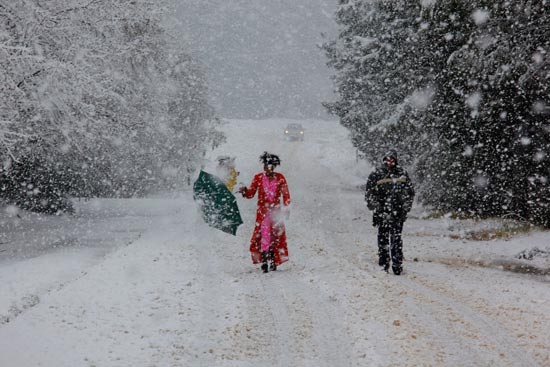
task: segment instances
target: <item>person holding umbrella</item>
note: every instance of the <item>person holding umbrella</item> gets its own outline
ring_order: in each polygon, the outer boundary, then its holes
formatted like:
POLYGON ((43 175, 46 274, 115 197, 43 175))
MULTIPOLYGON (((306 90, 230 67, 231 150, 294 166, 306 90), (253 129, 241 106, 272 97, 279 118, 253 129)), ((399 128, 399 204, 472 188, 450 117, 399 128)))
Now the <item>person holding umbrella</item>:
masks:
POLYGON ((253 264, 262 263, 261 268, 264 273, 268 273, 268 261, 270 270, 274 271, 280 265, 288 260, 288 252, 284 220, 289 215, 290 195, 286 179, 284 175, 275 171, 275 167, 280 166, 280 160, 278 156, 272 153, 264 152, 260 157, 264 171, 255 175, 249 187, 241 186, 238 190, 244 198, 252 199, 258 191, 258 201, 255 225, 250 244, 250 248, 253 264))
POLYGON ((216 168, 216 172, 219 178, 224 182, 228 189, 232 192, 237 182, 237 177, 239 174, 235 167, 235 161, 236 157, 222 156, 217 156, 218 164, 216 168))

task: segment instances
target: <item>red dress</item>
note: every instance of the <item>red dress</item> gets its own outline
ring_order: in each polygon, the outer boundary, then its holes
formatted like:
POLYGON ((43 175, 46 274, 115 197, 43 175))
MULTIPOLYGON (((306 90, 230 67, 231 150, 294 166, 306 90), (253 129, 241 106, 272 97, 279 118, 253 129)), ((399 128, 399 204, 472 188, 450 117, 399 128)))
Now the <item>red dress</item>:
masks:
POLYGON ((272 247, 274 254, 274 264, 279 265, 288 260, 288 252, 284 222, 282 219, 281 195, 282 197, 282 204, 287 207, 290 203, 290 196, 286 179, 281 173, 274 172, 274 179, 277 183, 274 199, 270 202, 261 181, 265 173, 259 173, 255 175, 250 186, 243 193, 243 197, 252 199, 258 191, 258 202, 255 225, 250 244, 250 250, 253 263, 257 264, 262 262, 261 255, 261 224, 268 214, 272 219, 271 235, 272 241, 272 247))

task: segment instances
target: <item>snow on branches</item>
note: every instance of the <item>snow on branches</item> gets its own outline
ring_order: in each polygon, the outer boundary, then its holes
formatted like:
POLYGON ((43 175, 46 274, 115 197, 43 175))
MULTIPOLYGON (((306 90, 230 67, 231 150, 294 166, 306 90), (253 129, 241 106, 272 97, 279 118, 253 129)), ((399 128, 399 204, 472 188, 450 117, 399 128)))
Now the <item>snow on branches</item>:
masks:
MULTIPOLYGON (((68 195, 127 195, 144 194, 159 188, 166 189, 183 182, 184 177, 194 170, 207 147, 221 139, 214 129, 216 119, 207 101, 205 77, 199 65, 180 48, 169 42, 161 25, 163 3, 142 0, 58 0, 49 2, 15 0, 0 3, 0 148, 3 165, 3 180, 10 180, 10 167, 27 161, 29 166, 35 167, 36 162, 69 172, 72 183, 68 195)), ((33 180, 32 170, 27 170, 29 182, 33 180)))

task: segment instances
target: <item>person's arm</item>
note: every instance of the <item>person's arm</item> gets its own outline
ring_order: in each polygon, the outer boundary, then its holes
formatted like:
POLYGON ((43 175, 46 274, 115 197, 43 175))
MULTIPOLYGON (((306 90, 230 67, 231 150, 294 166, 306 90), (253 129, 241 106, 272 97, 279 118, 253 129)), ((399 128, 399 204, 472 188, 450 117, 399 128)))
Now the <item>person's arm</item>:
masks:
POLYGON ((253 179, 249 188, 245 187, 247 186, 241 186, 243 187, 239 188, 238 192, 242 194, 243 197, 250 199, 254 197, 257 191, 260 184, 261 179, 261 175, 256 175, 253 179))
POLYGON ((285 206, 289 206, 291 202, 291 200, 287 182, 285 177, 282 174, 279 181, 281 188, 283 199, 283 205, 285 206))
POLYGON ((281 190, 283 201, 283 206, 282 211, 285 220, 289 220, 290 214, 290 208, 291 200, 288 185, 285 177, 281 174, 279 177, 279 184, 281 188, 281 190))
POLYGON ((409 212, 411 210, 414 199, 415 193, 414 186, 407 172, 405 172, 406 180, 407 178, 406 185, 406 197, 404 201, 404 208, 405 212, 409 212))
POLYGON ((367 180, 365 192, 365 200, 367 204, 368 209, 374 211, 378 208, 378 201, 376 195, 376 175, 373 173, 371 173, 368 178, 367 180))

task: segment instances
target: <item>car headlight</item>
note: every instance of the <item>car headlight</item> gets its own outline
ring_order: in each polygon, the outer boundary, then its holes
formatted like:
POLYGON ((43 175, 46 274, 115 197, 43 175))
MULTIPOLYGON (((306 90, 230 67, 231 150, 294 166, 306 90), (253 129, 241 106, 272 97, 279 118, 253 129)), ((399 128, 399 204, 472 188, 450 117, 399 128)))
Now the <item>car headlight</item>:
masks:
POLYGON ((288 134, 288 130, 285 130, 285 134, 288 134))
POLYGON ((302 131, 300 131, 300 134, 304 134, 304 132, 302 131))

